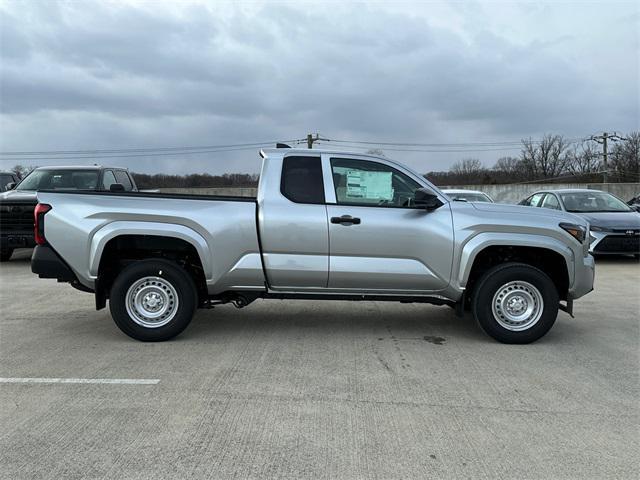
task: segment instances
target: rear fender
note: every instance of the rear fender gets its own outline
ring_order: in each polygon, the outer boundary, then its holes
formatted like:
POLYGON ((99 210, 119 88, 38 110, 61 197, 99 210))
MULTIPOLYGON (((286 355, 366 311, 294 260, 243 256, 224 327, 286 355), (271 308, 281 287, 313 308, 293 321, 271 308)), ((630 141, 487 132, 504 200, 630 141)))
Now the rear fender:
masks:
POLYGON ((96 280, 102 254, 107 243, 114 238, 124 235, 138 235, 171 237, 186 241, 196 249, 199 257, 207 280, 212 278, 212 263, 209 253, 209 248, 205 239, 196 231, 183 225, 162 223, 148 222, 117 221, 108 224, 96 231, 92 236, 89 252, 89 272, 92 279, 96 280))

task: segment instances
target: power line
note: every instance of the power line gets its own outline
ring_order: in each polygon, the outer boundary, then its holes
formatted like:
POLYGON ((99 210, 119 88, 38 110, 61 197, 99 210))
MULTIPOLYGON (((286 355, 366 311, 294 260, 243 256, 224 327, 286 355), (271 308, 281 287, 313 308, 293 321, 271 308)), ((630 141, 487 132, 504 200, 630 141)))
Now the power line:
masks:
MULTIPOLYGON (((504 147, 492 148, 460 149, 434 149, 406 148, 384 147, 384 151, 414 152, 433 153, 470 153, 492 151, 508 151, 521 150, 520 146, 504 147)), ((340 147, 363 149, 377 147, 375 146, 383 147, 383 144, 373 144, 366 146, 341 144, 340 147)), ((327 146, 329 144, 325 142, 317 142, 327 146)))
POLYGON ((138 153, 106 155, 54 156, 36 157, 28 157, 26 156, 20 157, 0 158, 0 161, 10 161, 15 162, 57 160, 88 160, 114 158, 153 157, 164 156, 192 155, 197 154, 208 154, 247 150, 253 150, 256 148, 272 145, 271 141, 270 143, 258 144, 235 148, 221 148, 209 150, 189 151, 161 152, 138 153))
MULTIPOLYGON (((445 148, 456 147, 482 147, 515 146, 520 146, 523 140, 486 142, 470 142, 448 143, 425 143, 391 142, 361 141, 354 140, 326 139, 334 143, 382 146, 415 147, 441 147, 445 148)), ((575 143, 587 140, 590 138, 574 138, 572 139, 567 139, 567 143, 575 143)), ((537 144, 542 143, 542 141, 532 141, 532 143, 537 144)))
POLYGON ((588 139, 603 145, 603 150, 603 154, 602 152, 604 171, 603 169, 603 183, 607 183, 608 179, 608 140, 615 142, 622 140, 628 140, 622 137, 615 132, 613 134, 609 134, 604 131, 602 135, 593 135, 588 139))
MULTIPOLYGON (((0 156, 11 155, 23 155, 27 156, 34 155, 64 155, 81 154, 85 155, 118 153, 167 152, 173 152, 182 153, 197 150, 208 150, 223 148, 246 147, 257 147, 274 144, 282 141, 280 140, 273 140, 269 141, 234 144, 217 145, 195 146, 169 147, 128 148, 120 149, 63 150, 35 151, 0 151, 0 156)), ((285 143, 290 142, 298 142, 303 140, 286 140, 285 143)))

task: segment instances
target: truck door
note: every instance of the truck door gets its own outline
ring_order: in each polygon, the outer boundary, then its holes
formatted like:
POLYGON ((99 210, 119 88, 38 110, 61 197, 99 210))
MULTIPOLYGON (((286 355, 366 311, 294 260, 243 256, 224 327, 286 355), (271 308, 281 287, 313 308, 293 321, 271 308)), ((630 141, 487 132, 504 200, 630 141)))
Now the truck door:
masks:
POLYGON ((451 211, 448 202, 438 209, 429 212, 413 205, 415 191, 423 186, 413 176, 401 171, 390 162, 367 160, 325 154, 323 160, 325 169, 330 169, 334 192, 327 192, 327 209, 329 220, 330 265, 328 288, 333 289, 361 290, 370 292, 407 293, 435 292, 448 286, 451 274, 453 251, 453 235, 451 211))
POLYGON ((260 181, 267 195, 258 198, 259 225, 264 264, 269 286, 275 289, 326 288, 328 279, 328 230, 327 209, 325 202, 322 166, 320 155, 303 156, 299 155, 286 156, 281 160, 267 158, 260 181))

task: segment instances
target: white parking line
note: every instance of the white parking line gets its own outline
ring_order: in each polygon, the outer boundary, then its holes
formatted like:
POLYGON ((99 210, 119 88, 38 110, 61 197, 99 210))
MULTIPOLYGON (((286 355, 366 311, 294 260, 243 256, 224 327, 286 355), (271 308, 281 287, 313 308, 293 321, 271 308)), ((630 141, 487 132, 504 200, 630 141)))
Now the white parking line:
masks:
POLYGON ((30 378, 0 378, 0 383, 27 383, 50 384, 54 384, 58 383, 65 384, 116 384, 139 385, 154 385, 159 383, 161 379, 112 379, 106 378, 102 379, 98 378, 30 378))

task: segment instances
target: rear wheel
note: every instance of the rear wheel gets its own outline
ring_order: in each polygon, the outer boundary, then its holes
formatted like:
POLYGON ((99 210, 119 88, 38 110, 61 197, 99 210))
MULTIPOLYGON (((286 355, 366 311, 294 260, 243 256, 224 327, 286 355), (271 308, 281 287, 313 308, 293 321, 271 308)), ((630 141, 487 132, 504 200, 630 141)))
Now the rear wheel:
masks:
POLYGON ((474 316, 484 331, 493 338, 503 343, 522 344, 534 342, 546 334, 553 325, 557 317, 559 301, 558 293, 554 283, 544 272, 530 265, 519 263, 507 263, 493 268, 486 272, 478 283, 472 298, 472 307, 474 316))
POLYGON ((197 296, 195 284, 186 271, 172 262, 152 259, 140 261, 128 266, 118 275, 111 289, 109 302, 112 317, 119 328, 130 337, 143 341, 162 341, 171 339, 181 333, 190 323, 197 305, 197 296))
POLYGON ((0 250, 0 261, 3 262, 9 261, 13 253, 14 249, 12 248, 6 248, 8 249, 4 249, 0 250))

